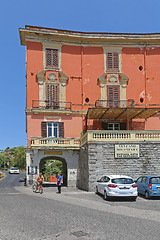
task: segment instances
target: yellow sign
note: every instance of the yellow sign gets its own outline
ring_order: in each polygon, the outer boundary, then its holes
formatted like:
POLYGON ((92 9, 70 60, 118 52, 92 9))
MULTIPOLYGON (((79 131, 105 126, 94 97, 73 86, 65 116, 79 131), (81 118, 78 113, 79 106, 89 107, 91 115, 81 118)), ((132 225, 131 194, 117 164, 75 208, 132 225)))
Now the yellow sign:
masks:
POLYGON ((62 155, 62 152, 60 151, 46 151, 45 150, 44 155, 62 155))

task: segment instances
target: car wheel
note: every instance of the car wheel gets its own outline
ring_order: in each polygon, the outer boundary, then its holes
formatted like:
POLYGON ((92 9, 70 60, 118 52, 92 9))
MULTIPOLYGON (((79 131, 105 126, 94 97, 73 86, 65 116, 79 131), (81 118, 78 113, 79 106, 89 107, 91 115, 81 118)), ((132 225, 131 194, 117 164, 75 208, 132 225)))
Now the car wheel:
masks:
POLYGON ((132 197, 132 200, 135 201, 136 201, 137 197, 132 197))
POLYGON ((108 200, 108 197, 106 191, 104 191, 104 200, 108 200))
POLYGON ((98 194, 98 187, 96 185, 96 189, 95 193, 98 194))
POLYGON ((148 199, 150 198, 150 196, 147 190, 145 193, 145 198, 148 199))

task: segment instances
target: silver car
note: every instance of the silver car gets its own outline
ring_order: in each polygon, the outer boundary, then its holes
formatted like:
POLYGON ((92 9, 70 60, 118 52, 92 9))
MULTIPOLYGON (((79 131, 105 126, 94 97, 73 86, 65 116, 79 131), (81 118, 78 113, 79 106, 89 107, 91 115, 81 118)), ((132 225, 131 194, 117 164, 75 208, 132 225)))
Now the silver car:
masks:
POLYGON ((96 187, 96 191, 97 195, 99 193, 103 195, 105 200, 110 199, 114 197, 128 197, 134 199, 132 200, 136 200, 138 194, 137 190, 137 186, 136 184, 131 177, 123 175, 105 175, 107 176, 103 176, 100 180, 97 181, 96 187))

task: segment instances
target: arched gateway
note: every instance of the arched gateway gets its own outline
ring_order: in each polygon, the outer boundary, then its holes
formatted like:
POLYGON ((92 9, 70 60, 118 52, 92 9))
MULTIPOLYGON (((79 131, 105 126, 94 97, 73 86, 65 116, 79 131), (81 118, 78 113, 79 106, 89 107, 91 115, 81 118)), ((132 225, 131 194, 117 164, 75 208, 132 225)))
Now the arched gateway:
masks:
POLYGON ((26 151, 26 164, 27 162, 26 171, 26 184, 29 185, 33 183, 40 171, 40 162, 48 159, 49 160, 57 160, 62 162, 63 166, 63 172, 64 186, 72 187, 76 187, 77 185, 77 181, 78 177, 77 175, 79 151, 77 150, 64 150, 60 151, 58 150, 54 151, 48 150, 39 150, 35 149, 33 150, 29 149, 27 150, 26 151))
POLYGON ((43 162, 49 160, 58 161, 62 162, 62 170, 63 182, 63 186, 67 186, 67 179, 68 181, 67 176, 67 164, 65 159, 61 157, 55 156, 49 156, 42 158, 40 161, 39 168, 42 173, 41 167, 42 163, 43 162))

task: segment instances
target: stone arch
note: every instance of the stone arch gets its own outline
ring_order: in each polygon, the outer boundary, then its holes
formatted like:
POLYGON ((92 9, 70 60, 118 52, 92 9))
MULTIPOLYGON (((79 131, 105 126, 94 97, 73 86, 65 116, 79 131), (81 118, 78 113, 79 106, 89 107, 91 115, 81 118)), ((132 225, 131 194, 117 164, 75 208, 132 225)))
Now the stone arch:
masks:
POLYGON ((63 165, 63 174, 62 172, 63 176, 63 186, 68 186, 68 180, 67 175, 68 177, 67 168, 67 163, 65 159, 61 157, 55 156, 54 156, 50 155, 52 156, 48 156, 41 158, 41 159, 39 163, 39 170, 40 168, 41 161, 48 160, 54 160, 61 161, 63 165))

